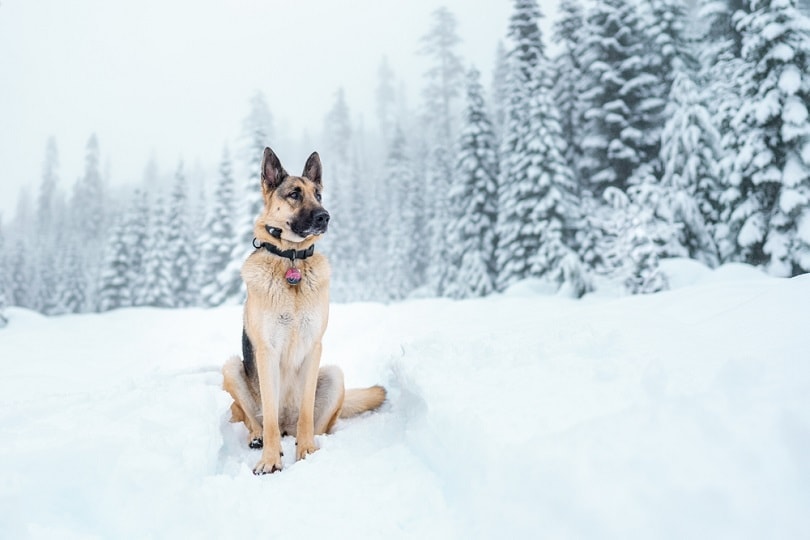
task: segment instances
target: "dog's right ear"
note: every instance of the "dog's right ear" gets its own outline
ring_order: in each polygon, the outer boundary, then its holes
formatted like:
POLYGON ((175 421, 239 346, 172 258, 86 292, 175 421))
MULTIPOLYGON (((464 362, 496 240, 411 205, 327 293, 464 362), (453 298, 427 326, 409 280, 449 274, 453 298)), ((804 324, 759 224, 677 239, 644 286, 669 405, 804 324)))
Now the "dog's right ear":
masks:
POLYGON ((281 164, 279 159, 271 148, 265 147, 263 155, 261 169, 261 177, 263 189, 270 191, 276 189, 284 180, 288 175, 281 164))

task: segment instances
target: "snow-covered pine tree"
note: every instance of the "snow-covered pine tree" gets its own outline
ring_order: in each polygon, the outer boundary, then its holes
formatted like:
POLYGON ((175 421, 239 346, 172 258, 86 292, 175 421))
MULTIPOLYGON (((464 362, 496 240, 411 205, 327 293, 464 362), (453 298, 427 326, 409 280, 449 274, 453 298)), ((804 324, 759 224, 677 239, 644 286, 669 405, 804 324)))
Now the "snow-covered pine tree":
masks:
POLYGON ((427 150, 426 154, 425 191, 418 191, 417 194, 430 193, 430 197, 425 198, 420 208, 425 215, 416 218, 415 226, 419 228, 426 224, 426 248, 411 255, 418 260, 418 280, 423 281, 431 294, 440 293, 440 278, 444 269, 448 246, 447 239, 447 225, 450 213, 449 206, 449 192, 452 181, 452 170, 455 159, 455 142, 458 122, 459 100, 463 90, 464 70, 458 47, 461 41, 458 35, 456 16, 445 7, 440 7, 432 13, 433 23, 429 30, 422 38, 422 53, 430 58, 431 64, 425 75, 427 83, 423 91, 424 103, 424 116, 427 150))
POLYGON ((348 106, 346 102, 344 90, 340 87, 335 96, 335 100, 332 107, 325 117, 324 128, 324 155, 329 157, 323 163, 326 182, 326 188, 324 192, 324 204, 332 217, 329 224, 329 231, 322 242, 323 250, 328 254, 332 271, 330 294, 336 301, 348 301, 352 299, 356 275, 354 271, 357 260, 357 255, 363 248, 359 242, 362 234, 360 221, 352 213, 356 173, 354 169, 353 144, 353 132, 348 106))
POLYGON ((55 138, 50 137, 46 143, 45 156, 43 163, 42 176, 37 202, 35 230, 37 250, 33 256, 34 274, 30 276, 35 309, 46 315, 53 314, 56 308, 54 304, 55 299, 54 294, 56 275, 55 269, 58 265, 58 253, 56 241, 57 231, 55 226, 56 220, 57 204, 60 199, 60 194, 58 190, 58 152, 55 138))
POLYGON ((724 201, 719 198, 725 190, 731 187, 730 180, 733 174, 733 157, 737 151, 737 143, 731 123, 741 106, 742 61, 739 57, 741 38, 732 21, 732 14, 741 9, 742 0, 698 0, 697 15, 700 69, 697 78, 701 91, 702 99, 711 115, 712 123, 721 134, 721 153, 719 157, 718 178, 723 187, 712 201, 712 205, 717 207, 721 218, 714 225, 714 235, 721 262, 734 260, 737 249, 736 240, 731 233, 727 220, 731 210, 727 208, 730 201, 724 201))
POLYGON ((126 225, 124 233, 124 240, 127 245, 128 263, 125 269, 125 279, 130 288, 129 295, 132 305, 137 306, 141 295, 138 288, 145 270, 144 263, 149 242, 148 233, 150 211, 147 193, 144 189, 138 188, 134 192, 131 198, 131 205, 127 212, 126 225))
POLYGON ((50 235, 54 208, 54 197, 57 191, 58 177, 58 168, 59 164, 57 143, 55 137, 50 137, 46 143, 45 158, 43 164, 42 181, 40 185, 39 195, 37 205, 37 224, 41 233, 40 236, 46 236, 50 235))
POLYGON ((742 105, 731 121, 733 144, 737 151, 733 155, 729 185, 722 198, 730 203, 726 217, 730 224, 730 232, 739 249, 739 258, 746 262, 765 266, 770 274, 788 276, 810 271, 810 118, 808 114, 810 93, 810 20, 796 9, 794 0, 750 0, 748 13, 739 12, 735 15, 736 26, 742 37, 742 105))
POLYGON ((10 288, 11 294, 11 303, 16 306, 23 307, 29 309, 34 309, 34 300, 32 297, 31 283, 32 267, 33 267, 28 250, 28 245, 23 239, 18 237, 15 241, 14 247, 9 265, 10 288))
POLYGON ((418 237, 413 234, 420 210, 416 196, 417 190, 413 167, 408 155, 404 134, 400 128, 396 125, 384 171, 384 182, 389 194, 385 230, 387 234, 385 265, 385 282, 388 286, 386 292, 389 300, 397 300, 405 298, 417 287, 421 285, 418 279, 419 261, 413 254, 422 247, 418 237))
POLYGON ((85 282, 84 292, 77 295, 84 299, 85 304, 80 308, 81 312, 94 311, 98 310, 98 292, 108 218, 105 208, 106 196, 100 168, 100 151, 97 137, 94 133, 89 139, 86 146, 84 175, 75 184, 71 205, 71 214, 74 220, 72 226, 81 239, 80 246, 81 267, 85 282))
POLYGON ((7 275, 7 252, 5 246, 4 226, 2 213, 0 216, 0 329, 6 326, 8 322, 5 312, 7 305, 7 284, 8 280, 7 275))
POLYGON ((172 265, 169 258, 170 248, 168 241, 168 229, 165 206, 162 197, 158 196, 154 201, 149 222, 147 241, 143 262, 144 271, 137 285, 138 296, 135 300, 135 304, 141 306, 166 307, 173 307, 172 282, 172 265))
POLYGON ((395 84, 394 74, 389 64, 387 57, 383 57, 378 70, 378 80, 375 94, 377 119, 380 133, 382 137, 382 141, 386 144, 391 140, 397 119, 397 98, 395 84))
POLYGON ((208 280, 205 259, 205 252, 211 240, 209 229, 198 230, 204 226, 210 214, 208 207, 206 184, 201 166, 197 164, 192 173, 196 186, 192 188, 190 194, 195 196, 188 203, 189 243, 188 250, 190 254, 190 262, 191 268, 188 295, 192 306, 199 307, 204 306, 202 296, 202 289, 208 280))
MULTIPOLYGON (((698 260, 711 267, 719 264, 719 253, 715 240, 714 227, 719 221, 720 209, 718 203, 721 186, 719 176, 719 163, 722 156, 720 134, 715 126, 698 88, 687 71, 681 70, 677 74, 671 89, 667 114, 669 118, 663 130, 660 157, 663 173, 660 181, 664 204, 656 212, 677 229, 673 231, 677 236, 677 245, 683 247, 689 257, 698 260)), ((666 252, 668 256, 683 255, 679 252, 666 252)))
POLYGON ((639 11, 635 3, 629 0, 597 0, 587 14, 587 30, 580 56, 582 66, 584 90, 581 94, 584 123, 579 144, 583 154, 579 166, 580 178, 599 198, 606 187, 616 186, 625 192, 633 174, 639 166, 653 161, 657 155, 663 118, 658 114, 665 104, 665 95, 659 95, 659 79, 649 72, 652 61, 645 46, 647 42, 639 11))
POLYGON ((492 75, 490 111, 494 132, 498 141, 501 141, 504 135, 503 131, 506 117, 506 108, 509 97, 508 94, 508 57, 506 49, 502 41, 498 41, 496 52, 495 63, 492 75))
POLYGON ((54 298, 52 315, 60 315, 70 313, 79 313, 83 311, 86 301, 84 297, 86 278, 83 271, 82 262, 82 251, 76 238, 60 237, 60 245, 61 263, 57 268, 57 277, 54 288, 53 297, 54 298))
POLYGON ((701 60, 704 65, 713 65, 722 57, 739 57, 742 41, 733 19, 734 14, 748 9, 746 0, 697 0, 696 20, 694 21, 698 27, 701 60))
POLYGON ((645 0, 646 9, 640 23, 645 32, 646 44, 643 55, 640 59, 644 66, 647 74, 642 73, 634 79, 643 85, 644 93, 639 93, 636 107, 641 121, 636 125, 644 132, 644 147, 652 150, 641 164, 651 166, 655 173, 650 177, 655 183, 660 176, 661 167, 658 162, 661 134, 668 117, 666 107, 669 100, 673 83, 678 73, 685 72, 691 75, 699 67, 693 51, 693 44, 687 39, 686 28, 687 24, 685 0, 645 0))
POLYGON ((467 106, 459 148, 459 155, 450 196, 450 208, 452 219, 449 227, 450 239, 448 258, 442 288, 444 295, 455 298, 463 298, 488 295, 494 291, 497 272, 495 257, 495 238, 498 165, 497 142, 492 123, 488 118, 478 71, 474 68, 469 71, 467 83, 467 106))
POLYGON ((558 18, 554 25, 554 39, 560 49, 554 60, 554 79, 553 90, 554 100, 560 115, 560 123, 566 146, 565 156, 572 170, 581 153, 578 144, 582 137, 580 133, 582 106, 580 98, 583 77, 579 55, 582 45, 585 28, 583 10, 579 0, 561 0, 558 7, 558 18))
POLYGON ((132 306, 131 290, 132 286, 128 281, 128 270, 130 263, 127 238, 127 222, 122 216, 112 228, 107 244, 101 277, 101 283, 99 293, 99 311, 105 311, 132 306))
POLYGON ((233 225, 234 207, 234 182, 229 149, 224 147, 219 169, 219 174, 212 207, 206 224, 204 228, 208 235, 208 240, 203 250, 203 274, 205 283, 201 291, 202 304, 206 306, 217 306, 221 304, 229 297, 239 295, 239 284, 232 281, 219 282, 219 278, 231 262, 231 255, 234 249, 236 236, 233 225))
POLYGON ((428 32, 423 36, 421 53, 431 59, 431 65, 425 74, 427 82, 423 92, 425 111, 430 117, 428 123, 439 143, 452 148, 453 136, 457 132, 459 100, 463 90, 464 80, 464 67, 457 48, 461 41, 457 31, 457 18, 443 5, 432 13, 433 23, 428 32))
POLYGON ((260 173, 264 148, 270 145, 273 132, 273 120, 263 92, 256 92, 250 102, 250 111, 243 123, 243 135, 246 142, 243 151, 244 172, 241 177, 245 179, 235 192, 236 208, 235 229, 236 236, 230 263, 218 278, 224 289, 237 292, 226 297, 226 302, 239 303, 244 299, 244 289, 241 277, 241 265, 254 249, 252 244, 254 224, 263 207, 260 173))
POLYGON ((33 246, 36 241, 35 228, 35 213, 30 190, 26 186, 20 190, 13 221, 10 223, 7 244, 13 247, 8 254, 8 284, 9 300, 12 305, 29 309, 37 309, 38 290, 35 281, 32 277, 37 274, 36 261, 36 251, 33 246))
MULTIPOLYGON (((509 96, 504 140, 501 150, 502 160, 498 190, 497 253, 499 275, 497 287, 502 289, 521 279, 541 276, 561 286, 566 279, 562 263, 564 259, 577 259, 572 249, 579 219, 574 194, 576 187, 573 174, 563 155, 565 145, 557 111, 553 103, 551 90, 552 82, 550 63, 545 55, 538 23, 541 13, 535 0, 516 0, 508 31, 512 46, 509 55, 509 96)), ((577 277, 569 276, 573 281, 585 282, 577 277)), ((575 268, 575 264, 566 264, 565 268, 575 268)))
POLYGON ((602 195, 607 204, 599 206, 595 211, 594 220, 602 234, 599 247, 601 268, 604 274, 623 284, 627 292, 633 294, 657 292, 667 288, 668 283, 658 264, 662 251, 661 244, 671 232, 664 221, 655 216, 655 208, 656 198, 660 193, 656 183, 642 181, 630 187, 627 193, 615 187, 608 187, 602 195))
POLYGON ((650 68, 662 82, 664 86, 661 96, 667 96, 678 72, 688 70, 694 70, 698 68, 697 60, 693 51, 693 46, 688 37, 687 28, 689 23, 687 15, 687 6, 683 0, 647 0, 649 5, 649 12, 646 23, 646 30, 649 47, 652 51, 652 62, 650 68))
POLYGON ((192 305, 194 301, 191 281, 193 265, 189 232, 187 182, 182 160, 178 165, 170 198, 169 211, 167 218, 167 253, 170 263, 170 274, 171 300, 170 304, 174 307, 187 307, 192 305))

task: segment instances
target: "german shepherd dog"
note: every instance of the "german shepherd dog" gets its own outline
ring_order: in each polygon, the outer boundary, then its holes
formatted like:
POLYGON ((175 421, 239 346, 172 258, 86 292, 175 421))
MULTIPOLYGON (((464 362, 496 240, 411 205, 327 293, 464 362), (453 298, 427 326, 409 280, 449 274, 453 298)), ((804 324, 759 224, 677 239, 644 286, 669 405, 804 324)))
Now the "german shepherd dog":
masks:
POLYGON ((229 359, 223 367, 223 387, 235 400, 231 406, 232 422, 243 421, 249 432, 248 442, 251 448, 262 448, 261 458, 253 469, 254 474, 272 473, 282 469, 281 436, 296 436, 296 460, 302 459, 316 450, 314 435, 329 432, 338 418, 347 418, 379 407, 386 398, 386 390, 380 386, 345 391, 342 370, 335 366, 320 367, 322 340, 328 321, 330 269, 325 255, 314 252, 314 244, 326 232, 330 216, 321 204, 322 170, 319 154, 311 153, 301 176, 288 175, 272 149, 265 147, 261 168, 261 186, 265 206, 254 227, 254 251, 245 261, 241 272, 247 291, 243 323, 243 359, 236 356, 229 359))

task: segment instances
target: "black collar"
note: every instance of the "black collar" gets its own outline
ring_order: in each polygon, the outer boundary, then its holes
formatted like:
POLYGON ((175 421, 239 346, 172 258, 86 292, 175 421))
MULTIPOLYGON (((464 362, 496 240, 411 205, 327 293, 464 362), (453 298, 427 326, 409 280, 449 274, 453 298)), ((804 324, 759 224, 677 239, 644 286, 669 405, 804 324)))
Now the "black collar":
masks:
POLYGON ((265 242, 257 245, 257 241, 254 237, 253 246, 258 249, 263 248, 275 255, 289 259, 293 261, 300 259, 304 259, 308 258, 314 254, 314 244, 304 250, 297 250, 291 249, 283 251, 271 243, 265 242))

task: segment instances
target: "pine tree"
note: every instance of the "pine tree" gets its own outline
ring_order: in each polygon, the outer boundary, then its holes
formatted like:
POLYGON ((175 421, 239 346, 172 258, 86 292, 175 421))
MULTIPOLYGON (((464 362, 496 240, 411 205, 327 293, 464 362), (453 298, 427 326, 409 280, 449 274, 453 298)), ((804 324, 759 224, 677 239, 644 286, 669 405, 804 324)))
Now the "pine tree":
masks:
POLYGON ((394 74, 389 64, 387 57, 382 58, 378 71, 378 81, 376 91, 376 110, 379 129, 383 142, 387 144, 392 138, 397 119, 397 101, 394 74))
POLYGON ((84 310, 86 303, 85 297, 86 277, 83 271, 80 247, 76 238, 60 238, 60 251, 62 263, 56 269, 56 278, 53 293, 53 308, 50 315, 61 315, 71 313, 79 313, 84 310))
POLYGON ((456 128, 458 99, 462 93, 464 78, 464 69, 457 48, 461 40, 457 33, 457 19, 446 7, 440 7, 432 13, 433 23, 430 29, 422 38, 423 47, 421 53, 432 59, 432 64, 426 73, 427 84, 423 92, 426 110, 431 118, 430 124, 439 142, 451 147, 456 128))
POLYGON ((722 57, 739 57, 742 43, 741 35, 737 30, 733 18, 734 14, 748 9, 746 0, 697 0, 697 23, 699 27, 699 40, 701 44, 701 59, 704 65, 713 65, 722 57))
POLYGON ((732 14, 742 8, 740 0, 698 0, 698 19, 702 24, 698 35, 700 68, 697 79, 701 87, 701 96, 711 116, 712 123, 721 134, 720 154, 718 158, 718 178, 722 186, 717 194, 707 194, 713 196, 712 205, 718 208, 720 217, 714 224, 714 239, 722 263, 734 259, 737 249, 736 240, 733 236, 728 223, 730 201, 722 199, 723 193, 733 187, 730 180, 734 174, 734 156, 738 150, 732 122, 742 105, 742 97, 740 91, 743 63, 739 57, 741 37, 732 21, 732 14))
POLYGON ((502 288, 530 276, 543 276, 560 286, 566 280, 561 264, 565 258, 576 257, 572 250, 576 233, 577 213, 573 194, 576 188, 573 175, 564 158, 564 144, 558 114, 551 97, 552 78, 549 62, 545 55, 538 20, 542 16, 535 0, 517 0, 510 24, 509 35, 514 45, 510 53, 510 98, 507 110, 506 135, 501 151, 504 159, 500 172, 498 202, 498 284, 502 288))
POLYGON ((58 178, 58 151, 55 137, 50 137, 47 142, 39 195, 37 209, 37 220, 42 236, 46 236, 50 234, 54 208, 53 198, 57 190, 58 178))
POLYGON ((106 196, 100 168, 100 151, 97 137, 93 134, 89 139, 86 146, 84 174, 76 183, 71 204, 71 213, 75 221, 71 225, 80 237, 80 253, 82 273, 84 279, 83 292, 79 294, 84 300, 84 305, 80 308, 81 312, 94 311, 98 310, 98 289, 100 281, 101 264, 103 259, 105 236, 107 231, 106 196))
POLYGON ((356 260, 356 255, 361 248, 357 243, 357 237, 361 234, 359 222, 351 213, 354 194, 353 185, 356 180, 356 175, 352 153, 353 147, 353 132, 350 116, 343 89, 337 91, 333 106, 326 116, 324 125, 325 153, 330 158, 324 162, 325 177, 329 178, 324 193, 324 204, 332 217, 330 221, 329 232, 323 240, 323 248, 328 255, 332 269, 331 295, 337 301, 346 301, 351 299, 355 276, 352 268, 356 260))
POLYGON ((231 262, 231 255, 234 249, 236 234, 233 227, 234 205, 234 181, 229 150, 226 146, 223 151, 212 209, 205 227, 209 238, 203 252, 205 284, 201 292, 203 306, 219 306, 229 297, 238 295, 239 287, 232 282, 220 281, 222 274, 231 262))
POLYGON ((385 183, 391 195, 389 201, 385 230, 389 232, 387 239, 386 255, 385 281, 388 285, 388 299, 397 300, 407 297, 420 283, 417 274, 419 262, 413 255, 421 246, 413 232, 419 212, 418 201, 415 196, 417 191, 414 187, 415 181, 412 165, 408 157, 406 143, 402 130, 397 126, 395 130, 385 167, 385 183))
POLYGON ((15 244, 12 257, 9 264, 9 270, 11 297, 11 301, 13 305, 30 309, 35 309, 35 302, 32 293, 31 286, 32 264, 29 259, 29 255, 26 242, 21 238, 17 238, 15 244))
POLYGON ((731 121, 733 147, 737 150, 731 157, 731 175, 723 199, 729 203, 726 216, 732 238, 736 240, 740 259, 751 264, 763 265, 774 275, 789 276, 810 270, 810 232, 807 225, 810 221, 810 120, 808 113, 810 94, 810 21, 796 9, 793 0, 751 0, 748 12, 738 13, 735 19, 742 38, 742 105, 731 121))
POLYGON ((654 60, 653 67, 658 69, 667 85, 667 92, 674 81, 676 76, 680 71, 697 69, 698 65, 687 28, 690 22, 687 13, 687 6, 683 0, 649 0, 651 20, 648 24, 648 37, 657 56, 654 60))
POLYGON ((262 156, 265 147, 270 145, 273 132, 273 119, 262 92, 257 92, 250 101, 250 111, 243 124, 243 132, 246 142, 243 152, 243 160, 246 172, 243 176, 245 180, 236 192, 236 212, 235 227, 236 237, 231 258, 232 262, 221 274, 218 279, 227 291, 238 291, 227 297, 226 302, 241 302, 244 296, 244 289, 240 273, 242 264, 254 249, 252 244, 254 224, 263 207, 260 173, 262 156))
POLYGON ((171 306, 176 307, 187 307, 193 304, 191 277, 192 277, 193 263, 191 255, 191 246, 189 237, 187 183, 182 161, 178 165, 171 195, 167 220, 167 255, 170 261, 171 297, 171 306))
POLYGON ((124 240, 127 246, 128 263, 125 269, 125 281, 130 285, 129 296, 133 305, 137 307, 140 297, 139 284, 145 271, 144 263, 149 242, 148 233, 150 211, 147 193, 142 189, 136 189, 132 197, 132 202, 127 214, 124 236, 124 240))
POLYGON ((130 262, 128 251, 127 235, 127 224, 122 218, 114 227, 108 240, 101 278, 101 284, 99 292, 99 308, 102 312, 125 307, 132 306, 131 285, 128 281, 128 269, 130 262))
POLYGON ((582 105, 580 97, 583 76, 579 55, 584 37, 584 17, 582 7, 579 0, 562 0, 559 5, 559 17, 554 26, 554 40, 561 47, 554 61, 554 72, 555 76, 553 88, 554 100, 559 111, 562 134, 566 144, 565 156, 570 166, 578 162, 581 151, 577 145, 582 138, 579 130, 581 123, 582 105))
POLYGON ((585 92, 581 93, 584 123, 579 144, 583 154, 580 164, 580 175, 598 198, 607 186, 615 186, 625 191, 638 166, 652 162, 657 155, 663 118, 659 114, 665 103, 665 95, 660 95, 659 79, 650 72, 651 60, 647 54, 644 29, 636 4, 627 0, 600 0, 593 5, 587 16, 588 31, 580 54, 585 92))
POLYGON ((95 245, 103 242, 105 235, 105 220, 106 216, 104 210, 104 187, 100 169, 100 153, 98 139, 94 133, 89 139, 86 146, 84 175, 77 182, 74 193, 74 214, 79 220, 78 225, 86 242, 95 245))
POLYGON ((659 265, 661 243, 670 233, 665 223, 654 215, 655 206, 648 201, 654 201, 658 192, 656 182, 640 182, 630 188, 628 194, 615 187, 610 187, 604 192, 603 197, 607 203, 598 207, 593 215, 593 222, 602 233, 599 241, 600 271, 614 280, 623 283, 627 291, 632 294, 657 292, 668 287, 668 282, 659 265), (649 188, 653 188, 653 193, 644 192, 649 188))
POLYGON ((6 326, 8 322, 5 312, 7 305, 7 299, 6 294, 7 288, 7 264, 6 260, 7 254, 5 247, 5 239, 3 225, 3 218, 0 214, 0 329, 6 326))
POLYGON ((443 293, 447 296, 458 298, 487 295, 494 291, 497 272, 495 257, 495 239, 498 163, 496 135, 487 114, 478 71, 472 68, 468 74, 465 124, 462 132, 459 155, 450 202, 453 220, 450 225, 451 240, 443 288, 443 293))
POLYGON ((205 259, 207 251, 211 242, 211 231, 207 229, 198 232, 193 224, 205 224, 210 214, 205 186, 205 182, 202 181, 203 175, 201 169, 198 165, 192 173, 197 179, 197 187, 192 189, 192 194, 197 194, 189 205, 188 218, 191 233, 187 235, 189 239, 188 250, 190 254, 190 273, 188 293, 190 306, 199 307, 204 307, 202 290, 211 279, 205 259))
MULTIPOLYGON (((419 229, 426 223, 427 248, 411 255, 418 259, 418 281, 424 281, 432 293, 438 292, 440 280, 445 263, 448 246, 446 235, 447 220, 449 215, 449 192, 452 180, 452 166, 455 160, 454 144, 457 131, 459 98, 463 90, 464 68, 457 50, 460 40, 458 35, 456 17, 445 7, 440 7, 432 13, 433 23, 430 29, 422 38, 423 47, 421 52, 431 58, 431 65, 426 74, 427 83, 423 92, 424 98, 427 152, 426 157, 425 192, 419 191, 416 196, 428 192, 431 196, 420 207, 426 215, 417 217, 414 224, 419 229), (427 268, 426 276, 420 271, 427 268)), ((414 234, 421 235, 424 231, 416 230, 414 234)))
POLYGON ((36 260, 36 250, 31 249, 36 241, 35 228, 35 217, 29 188, 22 188, 19 193, 17 204, 8 244, 14 246, 8 255, 7 264, 8 280, 8 293, 12 305, 29 309, 38 309, 37 301, 39 297, 38 283, 35 278, 37 273, 36 260))
MULTIPOLYGON (((719 263, 719 253, 715 240, 714 225, 720 221, 719 192, 721 188, 719 173, 719 161, 722 156, 720 134, 714 125, 709 111, 705 105, 699 90, 687 72, 680 71, 672 86, 668 111, 669 118, 662 133, 661 158, 663 170, 661 185, 663 192, 662 206, 656 211, 674 226, 679 225, 677 244, 684 247, 688 256, 712 267, 719 263)), ((667 255, 672 256, 680 253, 668 252, 667 255)))
POLYGON ((57 234, 56 223, 57 202, 59 198, 58 185, 58 153, 55 138, 51 137, 47 141, 36 211, 36 243, 38 249, 33 258, 35 275, 30 278, 35 287, 32 292, 36 309, 47 315, 53 314, 56 310, 54 293, 56 276, 52 269, 58 266, 58 253, 56 239, 57 234))
POLYGON ((492 86, 491 115, 494 131, 499 142, 504 136, 504 126, 506 118, 506 110, 508 99, 508 74, 509 68, 507 51, 502 41, 499 41, 497 46, 495 64, 492 77, 492 86))
POLYGON ((166 218, 166 212, 162 198, 158 197, 153 204, 152 213, 149 223, 149 232, 143 262, 144 271, 137 285, 138 294, 134 304, 141 306, 166 307, 173 307, 172 278, 171 262, 169 258, 168 229, 166 218))

